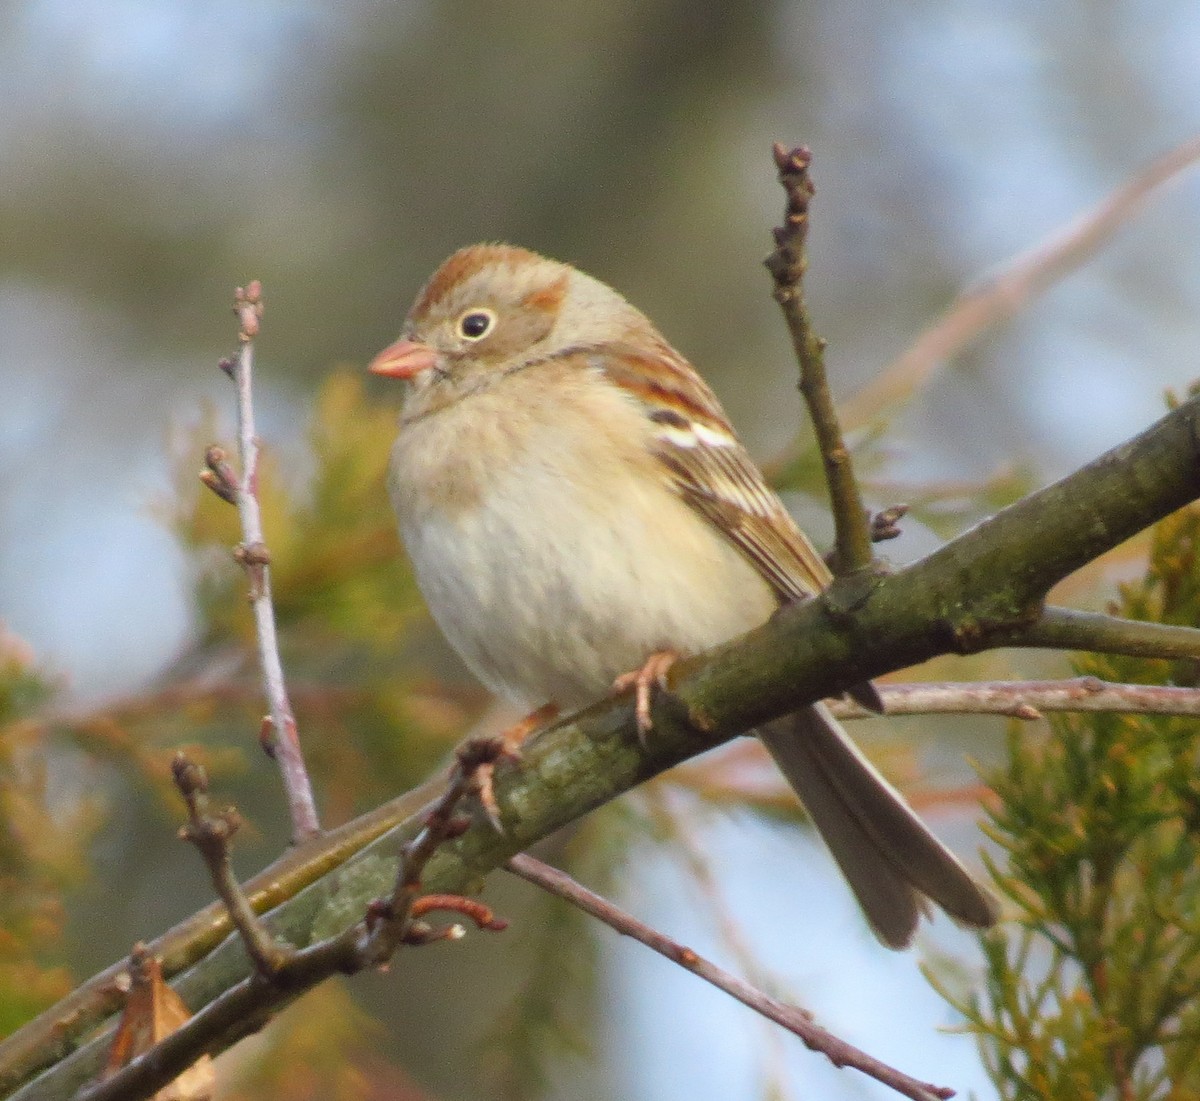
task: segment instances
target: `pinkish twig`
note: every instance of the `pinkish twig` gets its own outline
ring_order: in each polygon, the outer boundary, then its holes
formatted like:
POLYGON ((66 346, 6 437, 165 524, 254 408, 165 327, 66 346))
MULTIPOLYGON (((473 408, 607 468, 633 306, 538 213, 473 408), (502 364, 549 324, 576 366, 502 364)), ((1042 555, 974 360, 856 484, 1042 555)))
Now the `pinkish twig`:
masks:
MULTIPOLYGON (((269 713, 264 722, 264 743, 279 765, 292 821, 293 842, 298 842, 320 831, 319 821, 287 691, 278 646, 269 572, 270 555, 264 538, 257 492, 258 482, 259 442, 256 435, 252 396, 253 341, 258 332, 263 308, 261 284, 256 280, 235 292, 235 310, 239 323, 239 353, 233 360, 221 363, 235 381, 237 394, 240 477, 232 478, 232 491, 242 525, 243 541, 235 550, 235 556, 245 569, 250 582, 250 601, 255 621, 258 649, 269 713)), ((222 456, 213 457, 210 450, 208 466, 215 478, 205 483, 224 496, 212 481, 229 488, 231 473, 221 465, 222 456)))
POLYGON ((749 1007, 795 1034, 812 1050, 822 1053, 836 1066, 856 1069, 914 1101, 943 1101, 954 1096, 955 1090, 922 1082, 880 1061, 842 1040, 815 1023, 806 1011, 778 1000, 704 959, 692 950, 664 935, 583 886, 566 874, 526 854, 517 854, 506 865, 509 871, 576 906, 624 935, 630 936, 729 994, 749 1007))
MULTIPOLYGON (((1113 683, 1089 675, 1057 681, 941 682, 877 685, 887 714, 996 714, 1027 720, 1040 719, 1043 712, 1117 712, 1159 714, 1200 715, 1200 689, 1171 686, 1113 683)), ((836 701, 830 704, 835 714, 844 719, 872 717, 874 713, 851 701, 836 701)))

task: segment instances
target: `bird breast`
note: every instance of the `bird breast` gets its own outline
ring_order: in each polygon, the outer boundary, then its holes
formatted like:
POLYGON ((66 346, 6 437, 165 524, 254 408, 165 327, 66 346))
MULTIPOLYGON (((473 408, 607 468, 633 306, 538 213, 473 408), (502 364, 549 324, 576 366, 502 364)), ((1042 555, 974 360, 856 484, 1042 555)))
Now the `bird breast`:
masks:
POLYGON ((768 586, 731 543, 679 497, 647 445, 653 427, 639 408, 615 387, 571 386, 569 377, 550 387, 526 375, 556 367, 546 363, 405 426, 394 448, 390 489, 414 573, 436 622, 470 668, 489 688, 527 708, 552 701, 567 709, 583 705, 605 694, 616 676, 640 665, 650 653, 667 648, 687 653, 709 648, 764 621, 777 604, 768 586))

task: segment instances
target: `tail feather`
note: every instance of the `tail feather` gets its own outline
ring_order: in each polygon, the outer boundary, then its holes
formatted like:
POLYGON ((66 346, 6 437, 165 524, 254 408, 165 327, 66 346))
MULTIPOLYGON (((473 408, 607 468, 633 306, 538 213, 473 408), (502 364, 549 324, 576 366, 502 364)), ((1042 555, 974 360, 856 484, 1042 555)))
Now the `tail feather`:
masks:
POLYGON ((758 734, 806 808, 856 896, 874 931, 885 944, 899 949, 910 942, 922 913, 927 913, 926 899, 931 900, 960 922, 975 927, 989 927, 997 918, 996 901, 974 880, 958 860, 933 834, 852 742, 824 704, 818 704, 763 727, 758 734))

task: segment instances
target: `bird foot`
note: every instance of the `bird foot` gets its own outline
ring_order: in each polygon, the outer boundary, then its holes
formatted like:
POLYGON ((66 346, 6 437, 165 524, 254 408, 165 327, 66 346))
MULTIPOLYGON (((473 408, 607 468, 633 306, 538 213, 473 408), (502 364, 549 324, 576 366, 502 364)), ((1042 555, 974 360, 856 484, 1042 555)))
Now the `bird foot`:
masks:
POLYGON ((640 668, 618 676, 613 684, 613 692, 620 693, 632 688, 635 693, 635 714, 639 741, 644 747, 647 735, 653 727, 651 712, 652 693, 656 687, 664 691, 669 691, 667 675, 680 656, 675 650, 665 650, 651 654, 640 668))
POLYGON ((559 715, 559 706, 551 702, 538 708, 494 736, 500 747, 494 759, 475 766, 473 777, 473 789, 488 820, 498 833, 504 833, 494 789, 494 775, 496 764, 500 760, 519 761, 521 754, 521 746, 535 731, 553 721, 559 715))

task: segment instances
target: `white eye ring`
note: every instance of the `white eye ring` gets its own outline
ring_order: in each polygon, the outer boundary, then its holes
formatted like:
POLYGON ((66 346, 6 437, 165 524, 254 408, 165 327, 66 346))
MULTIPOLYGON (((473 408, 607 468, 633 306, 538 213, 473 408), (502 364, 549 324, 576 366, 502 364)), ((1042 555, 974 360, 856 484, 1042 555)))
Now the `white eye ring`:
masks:
POLYGON ((478 341, 490 333, 494 327, 498 317, 493 310, 481 307, 475 307, 464 312, 459 318, 457 324, 457 331, 462 338, 472 341, 478 341))

